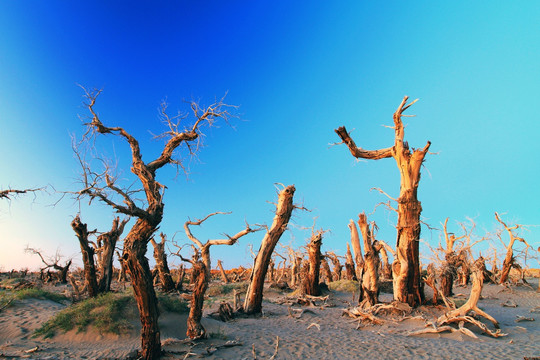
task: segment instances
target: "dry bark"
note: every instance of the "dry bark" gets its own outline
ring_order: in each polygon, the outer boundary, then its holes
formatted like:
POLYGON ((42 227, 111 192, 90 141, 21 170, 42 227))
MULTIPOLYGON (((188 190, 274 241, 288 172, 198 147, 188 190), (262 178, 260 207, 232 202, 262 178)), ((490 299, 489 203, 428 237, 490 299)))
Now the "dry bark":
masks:
POLYGON ((320 249, 322 244, 322 231, 318 231, 311 236, 310 242, 307 246, 308 260, 306 275, 303 279, 303 293, 307 295, 316 296, 321 295, 321 291, 319 285, 319 279, 321 260, 322 257, 320 249))
POLYGON ((215 212, 200 220, 192 221, 187 221, 184 225, 184 229, 187 236, 194 244, 194 255, 191 261, 181 258, 185 261, 189 261, 192 265, 192 282, 194 285, 192 296, 190 312, 188 318, 188 325, 187 336, 192 339, 206 338, 206 332, 200 321, 202 316, 204 297, 206 291, 211 277, 211 266, 210 249, 212 245, 233 245, 242 237, 250 233, 261 230, 260 228, 252 229, 246 222, 246 228, 233 236, 226 235, 227 239, 217 239, 207 240, 204 244, 192 234, 190 226, 194 225, 198 226, 212 216, 219 214, 228 214, 221 212, 215 212), (202 260, 199 260, 199 250, 202 260))
POLYGON ((359 298, 359 303, 361 307, 369 307, 378 303, 379 287, 379 276, 378 271, 380 263, 379 256, 379 252, 380 246, 377 241, 373 239, 372 232, 369 227, 367 217, 364 212, 359 215, 358 223, 364 242, 364 261, 361 282, 361 290, 359 298))
POLYGON ((513 247, 516 240, 524 243, 528 247, 530 246, 524 239, 515 235, 514 230, 518 229, 523 226, 518 224, 511 227, 509 227, 506 223, 502 221, 498 213, 496 211, 495 216, 498 222, 502 224, 505 229, 508 233, 510 238, 510 242, 506 247, 507 252, 502 266, 501 275, 499 282, 501 285, 508 281, 508 277, 511 269, 514 264, 515 260, 513 254, 513 247))
POLYGON ((115 248, 118 241, 124 230, 125 226, 129 220, 129 217, 124 219, 121 222, 119 217, 116 217, 113 222, 111 230, 98 236, 97 239, 97 245, 98 247, 97 252, 99 253, 98 262, 99 275, 98 282, 98 289, 99 293, 102 293, 110 291, 113 273, 113 260, 115 248))
MULTIPOLYGON (((499 324, 497 320, 482 310, 477 306, 480 298, 483 287, 485 264, 484 258, 479 257, 473 265, 472 283, 473 282, 470 296, 466 303, 457 309, 451 311, 441 316, 437 321, 437 326, 439 326, 453 322, 465 321, 469 321, 467 315, 469 312, 474 311, 476 314, 485 318, 492 322, 497 329, 499 328, 499 324)), ((472 322, 476 325, 479 325, 475 322, 472 322)))
POLYGON ((231 281, 228 278, 226 273, 223 267, 222 262, 221 260, 218 260, 217 265, 220 271, 220 275, 222 279, 225 284, 227 284, 231 281))
POLYGON ((283 233, 286 229, 294 208, 293 199, 295 189, 294 185, 290 185, 281 190, 278 196, 278 202, 276 208, 275 216, 272 224, 263 239, 259 250, 255 259, 253 269, 250 280, 243 307, 243 311, 248 314, 260 314, 262 310, 262 303, 264 282, 271 257, 275 247, 283 233))
POLYGON ((332 282, 333 281, 332 276, 332 274, 328 263, 325 256, 322 256, 321 259, 321 266, 322 270, 323 278, 326 283, 332 282))
POLYGON ((83 170, 84 189, 79 192, 77 196, 89 196, 91 200, 97 199, 114 208, 117 212, 136 218, 135 223, 126 237, 124 243, 123 259, 130 276, 139 312, 141 324, 141 348, 140 359, 157 359, 161 354, 160 333, 158 323, 159 312, 151 272, 146 258, 147 246, 162 221, 164 205, 163 199, 165 187, 156 180, 156 172, 164 166, 171 163, 182 168, 182 163, 173 156, 180 145, 187 145, 188 150, 192 155, 190 144, 196 144, 201 134, 200 127, 206 124, 210 126, 219 118, 227 119, 230 115, 228 111, 229 105, 224 104, 222 100, 202 110, 196 103, 191 103, 195 122, 187 129, 180 124, 181 117, 171 118, 166 111, 166 104, 162 104, 161 115, 168 128, 161 136, 167 140, 161 153, 155 160, 148 162, 143 161, 139 143, 134 137, 121 127, 108 127, 103 124, 94 109, 95 103, 100 91, 89 92, 85 90, 87 101, 86 105, 91 114, 91 121, 87 124, 88 130, 83 139, 88 140, 93 136, 112 134, 121 138, 127 142, 131 151, 131 172, 135 175, 142 186, 142 190, 145 196, 142 207, 132 198, 136 191, 117 185, 117 179, 108 167, 103 173, 92 171, 75 149, 83 170), (121 202, 116 201, 111 195, 121 198, 121 202))
POLYGON ((164 233, 160 233, 161 241, 159 243, 154 240, 154 238, 151 238, 150 241, 153 246, 154 250, 153 255, 156 262, 156 266, 158 273, 159 278, 162 291, 167 292, 173 291, 176 287, 171 275, 168 265, 167 256, 165 250, 166 237, 164 233))
POLYGON ((329 258, 331 261, 333 265, 333 280, 338 282, 341 278, 342 270, 342 266, 340 263, 338 256, 333 252, 326 252, 326 253, 325 257, 329 258))
POLYGON ((390 262, 388 256, 385 246, 381 246, 380 249, 380 253, 382 258, 380 268, 380 274, 383 280, 384 279, 391 279, 392 277, 392 266, 390 262))
POLYGON ((78 215, 72 220, 71 225, 76 234, 77 238, 78 238, 82 254, 84 276, 85 282, 89 297, 94 297, 98 295, 98 285, 94 260, 95 250, 89 243, 89 233, 87 229, 87 225, 81 222, 79 215, 78 215))
POLYGON ((352 254, 351 252, 349 243, 347 243, 347 250, 345 259, 346 259, 345 265, 346 275, 346 279, 349 280, 357 280, 356 272, 352 254))
POLYGON ((420 169, 431 143, 428 141, 424 148, 410 150, 407 142, 404 141, 404 127, 401 119, 403 112, 411 106, 415 101, 406 105, 408 98, 406 95, 393 116, 395 133, 394 146, 378 150, 364 150, 356 145, 344 126, 335 130, 341 139, 348 147, 354 157, 374 160, 393 157, 396 162, 401 176, 400 195, 397 200, 398 204, 397 242, 396 249, 397 257, 394 262, 394 268, 398 271, 394 272, 394 298, 399 301, 406 302, 413 307, 421 304, 423 300, 420 281, 419 251, 420 229, 420 215, 422 208, 417 198, 417 193, 420 177, 420 169))
POLYGON ((354 254, 354 258, 356 265, 356 276, 359 280, 362 277, 360 272, 363 267, 363 261, 364 263, 360 242, 359 235, 356 226, 355 222, 351 219, 349 222, 348 226, 350 230, 351 234, 351 242, 354 254))

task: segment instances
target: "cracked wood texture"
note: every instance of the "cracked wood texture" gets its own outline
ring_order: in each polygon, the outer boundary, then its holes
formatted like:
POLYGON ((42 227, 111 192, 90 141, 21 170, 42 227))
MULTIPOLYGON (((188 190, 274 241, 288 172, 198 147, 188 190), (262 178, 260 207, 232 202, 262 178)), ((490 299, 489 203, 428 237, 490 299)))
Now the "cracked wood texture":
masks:
POLYGON ((395 133, 394 146, 378 150, 364 150, 356 145, 343 125, 334 131, 348 147, 352 155, 356 158, 371 159, 376 160, 391 157, 395 159, 401 177, 400 184, 400 195, 397 200, 398 204, 397 242, 396 249, 397 258, 393 263, 394 275, 394 299, 406 303, 412 306, 418 306, 424 301, 420 283, 419 244, 421 226, 420 225, 421 204, 417 198, 417 191, 420 179, 420 169, 431 143, 429 142, 421 149, 409 149, 408 143, 404 141, 404 128, 401 118, 403 114, 415 101, 407 103, 409 97, 405 96, 393 116, 395 133))
POLYGON ((320 250, 322 243, 322 231, 318 231, 318 232, 312 235, 310 242, 307 246, 308 259, 307 270, 305 276, 303 280, 303 290, 306 295, 317 296, 321 295, 321 291, 319 285, 320 272, 321 262, 322 255, 320 250))
POLYGON ((263 239, 259 250, 255 259, 253 268, 243 307, 243 311, 248 314, 260 314, 262 311, 263 290, 265 277, 272 254, 280 238, 287 227, 294 207, 293 200, 295 189, 294 185, 290 185, 279 192, 275 215, 271 227, 266 233, 263 239))

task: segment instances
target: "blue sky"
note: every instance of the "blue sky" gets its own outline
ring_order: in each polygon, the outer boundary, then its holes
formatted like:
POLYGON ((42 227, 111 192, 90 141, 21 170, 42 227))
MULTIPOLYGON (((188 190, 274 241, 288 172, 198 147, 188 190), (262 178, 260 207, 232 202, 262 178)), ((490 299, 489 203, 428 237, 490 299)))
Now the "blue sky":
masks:
MULTIPOLYGON (((448 216, 451 231, 468 217, 475 219, 479 237, 496 229, 494 211, 500 212, 509 223, 540 224, 538 159, 540 127, 536 107, 540 90, 540 30, 537 24, 540 4, 533 2, 417 3, 387 2, 311 2, 309 6, 282 1, 262 2, 105 2, 85 3, 5 1, 0 4, 0 188, 27 188, 52 184, 57 190, 77 190, 80 170, 71 150, 71 135, 81 136, 84 130, 79 116, 87 115, 79 85, 104 89, 96 106, 104 124, 123 127, 140 140, 144 160, 154 159, 163 145, 149 134, 162 131, 157 109, 162 99, 167 99, 170 111, 187 110, 184 100, 199 100, 202 106, 227 93, 227 102, 238 106, 240 119, 208 130, 198 157, 189 162, 191 171, 188 178, 171 168, 158 172, 158 179, 168 187, 162 230, 172 237, 189 217, 198 218, 215 211, 230 211, 234 214, 213 219, 195 231, 203 239, 240 231, 245 221, 270 224, 277 183, 297 185, 296 200, 313 212, 295 212, 292 231, 285 234, 281 242, 301 247, 310 233, 298 227, 311 226, 317 216, 317 227, 332 230, 323 239, 323 249, 344 253, 349 234, 346 223, 363 210, 370 214, 384 196, 369 189, 376 186, 396 197, 399 192, 399 176, 394 160, 355 161, 344 146, 329 146, 339 140, 333 130, 345 124, 358 145, 372 150, 392 145, 393 131, 381 125, 392 125, 392 114, 404 95, 421 99, 408 112, 418 116, 406 119, 405 137, 412 147, 423 147, 428 139, 435 154, 427 156, 419 190, 423 220, 436 228, 448 216)), ((114 212, 104 206, 86 207, 66 198, 52 208, 58 196, 51 191, 0 204, 0 265, 7 268, 39 265, 38 260, 22 252, 27 243, 50 254, 57 250, 78 260, 78 243, 68 223, 78 211, 90 228, 109 229, 114 212)), ((251 264, 247 243, 259 248, 261 233, 244 238, 234 247, 213 248, 214 259, 222 258, 226 267, 251 264)), ((118 162, 125 178, 130 178, 127 145, 111 136, 99 140, 97 149, 118 162)), ((380 207, 372 217, 380 226, 379 237, 395 245, 395 216, 380 207)), ((534 247, 539 246, 540 228, 534 227, 523 234, 534 247)), ((440 233, 423 229, 422 238, 435 246, 440 233)), ((180 232, 175 239, 183 244, 188 241, 180 232)))

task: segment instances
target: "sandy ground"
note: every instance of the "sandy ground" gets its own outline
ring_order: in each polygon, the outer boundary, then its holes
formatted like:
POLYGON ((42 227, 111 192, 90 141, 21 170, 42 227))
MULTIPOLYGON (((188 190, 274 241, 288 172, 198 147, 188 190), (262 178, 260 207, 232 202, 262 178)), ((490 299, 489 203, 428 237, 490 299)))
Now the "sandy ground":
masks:
MULTIPOLYGON (((499 321, 503 332, 509 335, 501 338, 492 338, 482 334, 478 329, 471 328, 478 336, 477 340, 459 333, 448 333, 408 336, 409 332, 425 328, 425 321, 416 319, 399 322, 389 319, 382 325, 357 327, 358 322, 342 315, 343 309, 351 306, 352 294, 332 292, 329 300, 333 307, 312 307, 298 319, 289 316, 288 305, 277 305, 278 295, 268 296, 263 305, 264 315, 259 318, 244 318, 225 323, 207 317, 203 319, 203 324, 210 335, 209 339, 193 343, 179 341, 185 337, 186 316, 163 314, 160 319, 161 336, 166 359, 183 359, 187 350, 199 354, 232 340, 240 342, 241 346, 222 348, 204 357, 208 359, 254 359, 253 350, 257 359, 268 359, 275 353, 277 337, 279 341, 276 359, 506 359, 540 358, 540 293, 523 286, 512 287, 511 292, 501 286, 486 284, 479 306, 499 321), (537 321, 514 322, 518 315, 533 318, 537 321), (509 299, 519 306, 514 308, 501 305, 509 299)), ((32 332, 65 306, 51 301, 29 299, 16 302, 0 313, 0 358, 61 359, 124 359, 133 357, 139 346, 138 328, 123 336, 100 334, 95 329, 79 334, 74 330, 50 339, 32 338, 32 332), (24 352, 36 347, 37 351, 30 353, 24 352)), ((429 320, 433 320, 445 311, 428 305, 417 310, 411 315, 422 315, 429 320)), ((455 287, 456 299, 467 299, 470 287, 455 287)), ((391 294, 381 294, 381 301, 391 301, 391 294)), ((533 279, 530 284, 536 289, 539 279, 533 279)), ((207 312, 214 311, 218 304, 214 304, 207 312)), ((294 309, 300 309, 300 305, 293 305, 294 309)))

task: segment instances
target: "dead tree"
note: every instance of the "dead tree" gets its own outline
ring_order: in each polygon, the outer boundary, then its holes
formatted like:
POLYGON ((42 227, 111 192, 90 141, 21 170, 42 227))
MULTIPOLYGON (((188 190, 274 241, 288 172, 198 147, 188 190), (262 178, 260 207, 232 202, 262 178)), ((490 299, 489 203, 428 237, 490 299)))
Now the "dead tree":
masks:
MULTIPOLYGON (((498 213, 495 211, 495 217, 499 223, 501 223, 506 231, 508 232, 510 240, 508 244, 509 245, 505 245, 506 249, 506 255, 502 267, 501 276, 498 283, 503 284, 508 281, 510 270, 515 264, 515 259, 513 255, 513 247, 516 240, 517 240, 525 244, 527 248, 531 246, 522 238, 515 235, 514 230, 517 230, 524 226, 519 224, 509 227, 506 223, 502 221, 498 213)), ((500 234, 499 235, 499 239, 502 241, 500 234)))
POLYGON ((363 262, 364 262, 360 243, 358 231, 355 222, 351 219, 349 222, 348 226, 350 230, 351 234, 351 242, 354 254, 354 258, 356 265, 356 279, 360 279, 362 275, 360 273, 363 267, 363 262))
POLYGON ((115 251, 117 256, 117 258, 120 264, 120 270, 119 272, 117 281, 119 282, 123 282, 128 281, 126 268, 125 261, 122 256, 118 251, 115 251))
POLYGON ((154 250, 153 255, 156 262, 156 267, 158 271, 158 274, 162 291, 167 292, 173 291, 176 287, 169 270, 165 248, 166 238, 165 234, 161 233, 160 232, 161 242, 157 243, 154 239, 155 238, 151 238, 150 241, 153 246, 154 250))
POLYGON ((381 246, 377 241, 372 238, 372 232, 370 229, 366 214, 362 212, 359 216, 358 223, 364 242, 364 261, 361 282, 361 290, 359 298, 359 303, 361 307, 369 307, 378 303, 379 287, 379 277, 378 270, 380 265, 379 252, 381 246))
POLYGON ((86 288, 88 292, 89 297, 94 297, 98 295, 98 287, 96 271, 94 260, 95 250, 89 243, 89 234, 97 232, 95 230, 90 233, 87 229, 87 224, 81 222, 79 215, 78 215, 72 220, 71 225, 76 234, 77 238, 78 238, 82 254, 84 276, 86 288))
MULTIPOLYGON (((226 273, 223 267, 222 262, 221 260, 218 260, 217 263, 218 268, 220 272, 220 275, 222 279, 225 284, 227 284, 231 281, 228 278, 226 273)), ((271 274, 273 272, 272 270, 271 274)))
POLYGON ((190 311, 187 322, 188 326, 187 332, 187 336, 192 339, 206 338, 206 332, 204 328, 201 324, 202 313, 205 293, 208 287, 211 276, 211 268, 210 247, 213 245, 233 245, 242 237, 250 233, 261 230, 261 228, 251 229, 247 222, 245 229, 232 236, 226 235, 227 239, 217 239, 207 240, 204 244, 192 234, 190 226, 198 226, 211 217, 218 214, 230 214, 221 212, 215 212, 208 215, 203 219, 194 221, 187 221, 184 225, 184 229, 187 236, 194 244, 194 255, 193 260, 189 261, 192 265, 192 276, 194 287, 192 295, 190 311), (199 260, 199 251, 201 259, 203 260, 199 260))
POLYGON ((396 264, 396 272, 400 271, 399 270, 399 264, 395 263, 396 262, 392 263, 389 262, 387 252, 390 252, 394 259, 396 259, 396 254, 394 250, 385 242, 381 240, 377 240, 381 246, 381 250, 380 251, 382 255, 384 263, 383 277, 386 279, 389 279, 393 277, 394 268, 394 264, 396 264))
POLYGON ((346 246, 347 244, 347 250, 345 260, 346 280, 352 280, 356 281, 357 279, 355 265, 352 254, 351 252, 349 243, 347 241, 346 246))
POLYGON ((293 198, 295 190, 294 185, 289 185, 279 192, 275 215, 271 227, 267 230, 255 259, 253 269, 251 274, 250 281, 243 306, 243 311, 248 314, 260 314, 262 311, 262 303, 264 282, 271 257, 275 247, 283 233, 287 228, 292 212, 295 207, 293 204, 293 198))
POLYGON ((322 277, 326 283, 327 284, 333 281, 332 275, 329 264, 328 263, 325 256, 321 256, 321 261, 322 277))
POLYGON ((72 259, 70 259, 62 266, 59 264, 62 257, 58 251, 56 253, 54 257, 49 258, 46 260, 42 254, 40 250, 28 247, 26 247, 25 252, 39 256, 45 267, 40 269, 40 273, 43 275, 46 269, 50 275, 50 268, 57 270, 57 277, 59 282, 63 284, 67 283, 67 276, 70 267, 72 263, 72 259))
POLYGON ((333 252, 326 252, 325 257, 330 259, 333 265, 333 277, 334 281, 338 281, 341 279, 342 271, 342 266, 340 263, 338 256, 333 252))
POLYGON ((447 227, 448 219, 450 218, 446 218, 443 226, 443 230, 445 238, 446 246, 444 250, 445 259, 442 265, 441 270, 441 286, 442 294, 446 297, 453 295, 453 285, 454 279, 457 274, 458 258, 457 254, 454 251, 454 244, 458 241, 466 236, 467 234, 463 235, 457 238, 454 233, 448 233, 447 227))
POLYGON ((482 310, 477 306, 480 298, 483 287, 485 264, 484 258, 480 257, 473 263, 473 283, 470 296, 466 303, 457 309, 451 311, 441 316, 437 321, 437 326, 438 326, 453 322, 468 321, 476 325, 473 318, 466 315, 473 310, 478 315, 490 320, 496 328, 500 328, 497 320, 482 310), (471 321, 468 320, 469 317, 471 321))
POLYGON ((308 261, 306 274, 303 280, 303 293, 307 295, 315 296, 319 296, 321 292, 319 285, 319 278, 321 262, 322 255, 320 250, 322 243, 322 239, 323 231, 318 231, 312 234, 309 244, 307 245, 308 261))
POLYGON ((406 105, 408 99, 406 95, 393 116, 395 133, 394 146, 378 150, 365 150, 357 146, 344 126, 334 130, 348 147, 351 153, 355 158, 372 159, 376 160, 393 157, 396 162, 401 176, 400 195, 397 200, 398 204, 397 242, 396 249, 397 258, 394 260, 394 264, 399 264, 399 271, 394 274, 394 296, 396 300, 407 303, 412 306, 419 306, 423 300, 420 281, 419 250, 420 230, 420 215, 422 208, 417 198, 417 191, 420 179, 420 169, 431 143, 428 141, 426 146, 422 149, 409 149, 408 143, 404 141, 404 127, 401 119, 404 111, 408 109, 416 100, 406 105))
POLYGON ((117 136, 126 141, 131 151, 131 171, 143 188, 136 190, 119 185, 116 177, 108 166, 103 173, 91 170, 89 164, 85 163, 78 151, 76 153, 83 169, 84 188, 78 193, 79 197, 88 196, 91 200, 97 199, 112 207, 118 212, 136 218, 135 223, 124 240, 124 250, 122 256, 130 276, 141 320, 141 359, 154 359, 159 358, 161 351, 160 333, 158 323, 159 312, 151 273, 146 256, 148 241, 153 237, 162 219, 164 206, 163 198, 166 187, 156 180, 156 172, 166 165, 172 164, 184 169, 181 161, 177 159, 177 149, 185 144, 190 155, 198 149, 202 126, 206 125, 210 126, 219 118, 228 120, 230 106, 223 103, 223 99, 205 109, 200 108, 197 103, 191 103, 194 119, 192 124, 184 128, 187 116, 181 115, 171 117, 167 114, 165 102, 161 107, 161 118, 168 128, 159 138, 165 139, 164 148, 157 158, 149 162, 143 160, 138 140, 121 127, 108 127, 103 124, 94 108, 99 91, 90 92, 85 90, 87 101, 86 105, 91 115, 91 121, 86 123, 88 130, 83 139, 89 142, 94 136, 105 135, 117 136), (137 199, 133 196, 141 190, 144 195, 144 199, 137 199))
POLYGON ((125 218, 122 220, 117 216, 113 221, 112 227, 109 231, 99 235, 96 240, 97 244, 97 248, 96 252, 99 254, 98 259, 98 270, 99 274, 98 283, 98 292, 101 293, 109 292, 110 290, 114 267, 113 269, 114 252, 117 243, 124 230, 125 226, 130 219, 129 217, 125 218))

